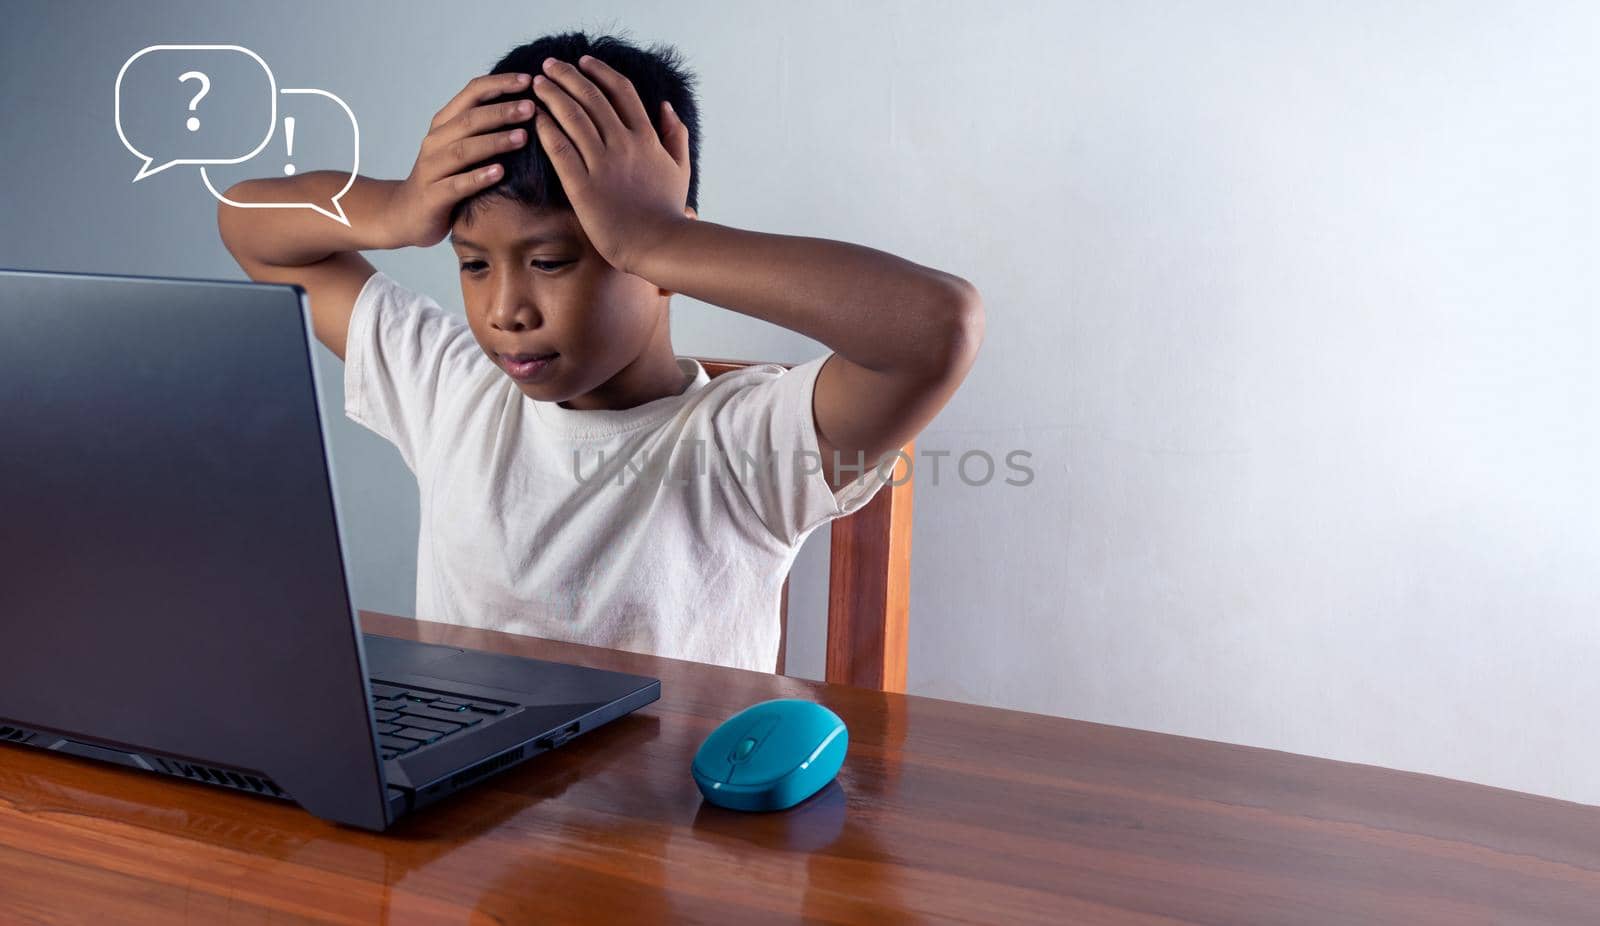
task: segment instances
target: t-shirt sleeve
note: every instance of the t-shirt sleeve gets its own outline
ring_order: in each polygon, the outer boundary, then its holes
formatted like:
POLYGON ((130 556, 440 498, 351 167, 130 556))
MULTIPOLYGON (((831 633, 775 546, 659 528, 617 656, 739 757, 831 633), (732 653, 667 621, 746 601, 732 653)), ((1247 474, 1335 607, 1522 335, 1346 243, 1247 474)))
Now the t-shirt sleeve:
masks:
POLYGON ((369 278, 355 301, 348 327, 344 363, 345 415, 393 443, 414 475, 424 461, 441 399, 462 383, 481 352, 465 320, 447 313, 432 298, 407 288, 379 270, 369 278))
MULTIPOLYGON (((876 467, 868 459, 863 472, 835 493, 825 477, 833 463, 822 459, 816 436, 813 397, 815 379, 831 353, 785 370, 781 367, 735 393, 717 409, 714 428, 734 484, 763 523, 782 543, 793 546, 819 525, 861 509, 893 475, 895 457, 876 467)), ((849 476, 858 461, 841 454, 840 471, 849 476)))

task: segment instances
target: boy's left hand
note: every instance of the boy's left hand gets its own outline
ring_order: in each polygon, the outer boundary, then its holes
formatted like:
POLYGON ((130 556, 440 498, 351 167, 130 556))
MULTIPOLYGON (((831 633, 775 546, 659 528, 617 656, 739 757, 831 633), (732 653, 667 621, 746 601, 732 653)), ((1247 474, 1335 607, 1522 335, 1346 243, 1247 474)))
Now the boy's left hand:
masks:
POLYGON ((555 58, 545 62, 543 75, 536 75, 533 90, 541 106, 536 107, 535 132, 554 165, 583 230, 596 250, 612 265, 626 272, 632 260, 675 223, 688 220, 684 213, 690 179, 688 130, 666 103, 662 104, 659 139, 634 85, 626 77, 592 56, 583 56, 578 67, 555 58))

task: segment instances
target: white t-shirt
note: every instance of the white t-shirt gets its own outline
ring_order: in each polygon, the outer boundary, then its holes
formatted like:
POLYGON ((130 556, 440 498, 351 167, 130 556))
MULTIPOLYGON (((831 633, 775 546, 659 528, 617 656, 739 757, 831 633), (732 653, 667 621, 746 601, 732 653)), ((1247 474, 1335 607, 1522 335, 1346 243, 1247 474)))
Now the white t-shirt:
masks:
POLYGON ((482 350, 464 319, 378 271, 364 284, 350 319, 345 360, 346 416, 393 443, 417 479, 421 498, 415 605, 418 618, 769 672, 774 671, 780 637, 780 589, 802 542, 814 528, 863 506, 892 475, 890 465, 867 471, 835 495, 824 477, 814 429, 812 395, 815 378, 828 354, 787 370, 776 363, 753 366, 712 378, 695 359, 678 356, 679 367, 695 377, 686 392, 622 410, 573 410, 529 398, 482 350))

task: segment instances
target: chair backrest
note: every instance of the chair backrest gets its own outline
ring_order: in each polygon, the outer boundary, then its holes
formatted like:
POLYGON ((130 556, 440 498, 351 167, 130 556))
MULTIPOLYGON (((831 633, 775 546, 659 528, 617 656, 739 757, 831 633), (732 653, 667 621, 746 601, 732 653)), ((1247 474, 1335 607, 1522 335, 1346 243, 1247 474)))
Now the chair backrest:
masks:
MULTIPOLYGON (((901 484, 883 484, 868 503, 851 515, 832 520, 825 680, 901 693, 905 691, 913 484, 907 461, 914 459, 914 442, 902 448, 906 457, 897 461, 892 480, 901 484)), ((782 626, 776 672, 785 673, 788 629, 787 610, 789 582, 785 577, 780 608, 782 626)), ((761 362, 726 359, 696 358, 712 377, 761 362)))

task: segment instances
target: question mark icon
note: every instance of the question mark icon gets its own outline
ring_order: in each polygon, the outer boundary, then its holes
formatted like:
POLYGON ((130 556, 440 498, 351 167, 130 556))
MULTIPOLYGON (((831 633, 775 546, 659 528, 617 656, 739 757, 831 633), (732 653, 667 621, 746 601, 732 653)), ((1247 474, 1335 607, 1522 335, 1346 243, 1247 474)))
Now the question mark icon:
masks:
MULTIPOLYGON (((202 98, 210 91, 210 81, 207 75, 198 71, 190 71, 182 74, 178 79, 183 82, 195 79, 200 80, 200 88, 189 102, 187 107, 190 112, 194 111, 202 98)), ((186 122, 187 129, 192 132, 197 131, 201 125, 198 117, 190 116, 186 122)))

